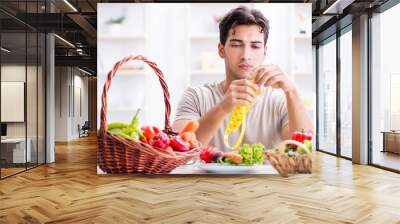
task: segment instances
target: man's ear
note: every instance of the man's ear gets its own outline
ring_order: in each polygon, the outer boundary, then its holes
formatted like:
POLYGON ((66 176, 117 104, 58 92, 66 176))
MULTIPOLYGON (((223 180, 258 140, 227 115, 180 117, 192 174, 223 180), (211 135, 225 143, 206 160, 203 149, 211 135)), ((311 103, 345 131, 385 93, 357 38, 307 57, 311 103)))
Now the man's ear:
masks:
POLYGON ((267 50, 267 46, 265 46, 264 51, 264 56, 266 56, 267 50))
POLYGON ((225 56, 224 47, 220 42, 218 45, 218 53, 221 58, 224 58, 225 56))

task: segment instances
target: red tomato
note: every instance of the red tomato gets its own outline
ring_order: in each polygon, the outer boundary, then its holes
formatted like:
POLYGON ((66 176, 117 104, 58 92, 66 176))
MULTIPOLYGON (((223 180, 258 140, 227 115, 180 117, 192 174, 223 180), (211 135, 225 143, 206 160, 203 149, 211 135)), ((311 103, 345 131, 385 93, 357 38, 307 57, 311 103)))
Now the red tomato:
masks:
POLYGON ((298 141, 303 143, 304 141, 304 136, 302 132, 297 131, 293 133, 292 136, 292 140, 298 141))
POLYGON ((212 162, 212 158, 213 152, 216 150, 212 147, 205 147, 200 153, 200 159, 207 163, 211 163, 212 162))

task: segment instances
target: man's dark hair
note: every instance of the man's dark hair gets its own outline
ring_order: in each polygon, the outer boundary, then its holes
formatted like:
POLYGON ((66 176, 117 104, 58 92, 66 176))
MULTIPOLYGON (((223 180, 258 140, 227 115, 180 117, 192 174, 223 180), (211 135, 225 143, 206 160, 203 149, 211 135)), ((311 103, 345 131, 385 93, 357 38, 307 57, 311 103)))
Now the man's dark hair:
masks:
POLYGON ((268 37, 269 31, 269 22, 259 10, 254 9, 250 9, 245 6, 240 6, 234 9, 233 9, 225 15, 219 24, 220 39, 220 43, 224 46, 226 42, 228 37, 229 30, 234 27, 238 25, 258 25, 261 29, 264 34, 264 46, 266 45, 268 37))

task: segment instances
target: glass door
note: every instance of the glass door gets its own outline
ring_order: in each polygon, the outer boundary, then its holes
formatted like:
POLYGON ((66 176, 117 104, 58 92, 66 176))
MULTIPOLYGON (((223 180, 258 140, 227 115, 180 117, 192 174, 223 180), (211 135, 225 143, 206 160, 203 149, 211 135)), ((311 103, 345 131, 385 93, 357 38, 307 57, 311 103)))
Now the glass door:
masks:
POLYGON ((398 42, 400 38, 400 33, 393 27, 398 27, 398 21, 400 21, 400 3, 391 8, 378 14, 374 14, 371 20, 371 36, 372 42, 371 50, 372 66, 370 86, 371 86, 371 96, 370 100, 371 108, 370 121, 372 122, 370 126, 370 134, 372 142, 372 147, 370 150, 370 162, 374 165, 398 171, 400 171, 400 101, 398 96, 400 95, 400 64, 398 58, 398 52, 400 52, 400 46, 398 42))
POLYGON ((336 118, 336 97, 337 93, 336 88, 336 37, 332 35, 326 42, 321 44, 318 48, 318 86, 318 119, 317 123, 318 127, 317 130, 318 150, 324 151, 329 153, 336 154, 337 143, 336 140, 337 127, 336 118))
POLYGON ((340 37, 340 156, 352 158, 352 38, 351 25, 344 29, 340 37))
MULTIPOLYGON (((46 42, 45 35, 34 28, 14 19, 13 17, 0 12, 0 17, 9 21, 8 23, 0 23, 0 45, 1 49, 0 62, 0 86, 1 98, 0 113, 1 133, 0 156, 0 179, 4 178, 37 166, 37 165, 45 163, 45 61, 46 57, 45 46, 46 42)), ((46 9, 42 7, 46 1, 38 1, 24 2, 20 1, 15 9, 21 16, 25 13, 44 13, 46 9)), ((15 5, 10 1, 2 3, 1 1, 0 6, 15 5)))
POLYGON ((2 48, 1 53, 1 104, 0 108, 1 112, 1 120, 3 132, 1 142, 1 172, 2 178, 26 170, 26 163, 30 156, 30 151, 26 151, 27 142, 26 139, 27 128, 26 123, 26 78, 27 72, 26 59, 27 55, 26 50, 26 31, 21 32, 3 32, 1 35, 1 44, 2 48))

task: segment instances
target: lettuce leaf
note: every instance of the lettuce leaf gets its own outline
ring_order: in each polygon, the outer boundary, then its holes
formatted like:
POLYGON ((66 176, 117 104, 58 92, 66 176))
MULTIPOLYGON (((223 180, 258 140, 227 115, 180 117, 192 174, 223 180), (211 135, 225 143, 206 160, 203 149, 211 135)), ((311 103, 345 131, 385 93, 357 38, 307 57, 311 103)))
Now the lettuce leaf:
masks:
POLYGON ((263 164, 264 160, 264 149, 265 151, 264 145, 260 144, 261 143, 257 143, 252 145, 253 153, 253 160, 254 164, 263 164))
POLYGON ((242 156, 243 160, 242 159, 242 164, 251 165, 259 164, 263 164, 264 160, 264 146, 260 143, 256 143, 251 146, 248 144, 243 144, 241 148, 239 149, 238 153, 242 156))

